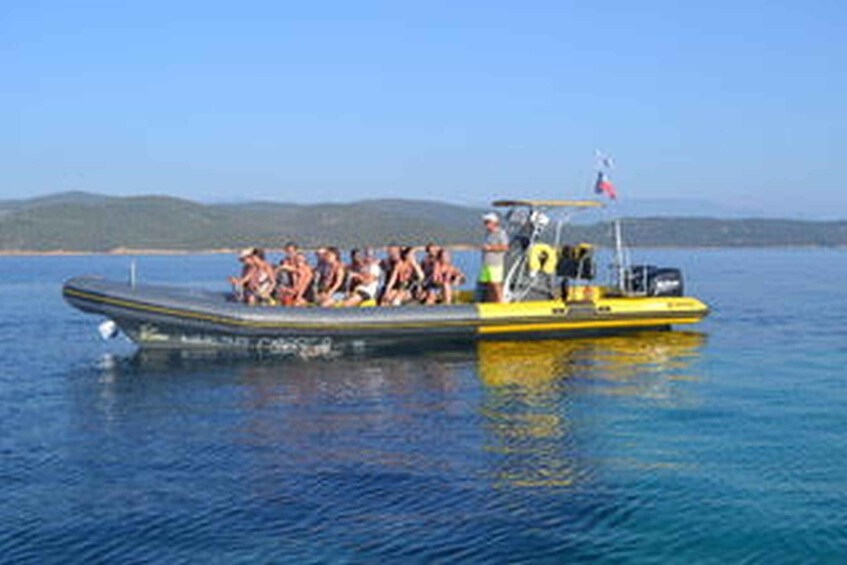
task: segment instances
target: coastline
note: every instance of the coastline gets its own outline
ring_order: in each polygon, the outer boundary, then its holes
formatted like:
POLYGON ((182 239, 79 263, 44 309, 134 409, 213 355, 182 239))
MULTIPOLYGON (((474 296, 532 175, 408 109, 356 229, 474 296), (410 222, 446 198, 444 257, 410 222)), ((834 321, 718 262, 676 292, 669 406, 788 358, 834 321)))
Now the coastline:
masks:
MULTIPOLYGON (((191 249, 119 248, 104 251, 60 250, 0 250, 0 257, 53 256, 57 257, 90 256, 171 256, 194 255, 225 255, 238 254, 242 248, 233 248, 191 249)), ((444 247, 454 251, 473 251, 478 250, 480 246, 464 244, 444 245, 444 247)), ((281 253, 283 248, 264 248, 266 252, 275 253, 281 253)), ((307 252, 315 251, 315 248, 307 247, 301 250, 307 252)), ((413 247, 423 249, 424 243, 413 247)))
POLYGON ((16 257, 39 256, 47 257, 51 256, 58 257, 91 256, 167 256, 190 255, 201 255, 234 254, 239 251, 236 249, 217 249, 195 250, 169 249, 129 249, 122 248, 104 251, 51 250, 0 250, 0 257, 16 257))
MULTIPOLYGON (((60 250, 0 250, 0 258, 9 257, 66 257, 89 256, 177 256, 200 255, 233 255, 239 252, 241 248, 193 249, 163 249, 143 248, 139 249, 118 248, 104 251, 60 250)), ((825 250, 842 250, 847 249, 847 245, 805 245, 778 244, 774 245, 746 245, 730 246, 726 245, 676 246, 630 246, 631 249, 681 250, 704 251, 739 250, 818 249, 825 250)), ((444 245, 444 247, 453 251, 477 251, 480 246, 464 244, 444 245)), ((276 253, 282 252, 281 248, 266 248, 267 252, 276 253)), ((302 250, 308 252, 315 251, 309 247, 302 250)), ((422 249, 424 245, 414 246, 422 249)))

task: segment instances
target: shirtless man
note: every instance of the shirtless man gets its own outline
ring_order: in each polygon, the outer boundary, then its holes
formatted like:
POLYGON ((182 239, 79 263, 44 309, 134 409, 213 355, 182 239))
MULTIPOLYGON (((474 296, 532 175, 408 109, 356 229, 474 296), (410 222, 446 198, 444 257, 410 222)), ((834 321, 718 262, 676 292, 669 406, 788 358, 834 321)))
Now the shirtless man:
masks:
POLYGON ((283 305, 289 305, 302 306, 307 304, 306 295, 314 277, 314 272, 305 257, 299 251, 295 243, 289 241, 284 248, 286 255, 277 268, 277 278, 283 282, 279 289, 279 296, 283 305))

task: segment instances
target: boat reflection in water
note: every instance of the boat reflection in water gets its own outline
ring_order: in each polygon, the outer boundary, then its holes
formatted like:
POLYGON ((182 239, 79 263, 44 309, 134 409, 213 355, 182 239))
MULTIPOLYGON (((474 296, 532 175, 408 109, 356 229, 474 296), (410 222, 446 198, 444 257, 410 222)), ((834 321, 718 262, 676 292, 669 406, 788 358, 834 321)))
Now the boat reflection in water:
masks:
POLYGON ((133 425, 149 425, 150 417, 178 443, 189 429, 208 429, 202 441, 219 444, 208 453, 237 451, 253 487, 272 495, 294 470, 334 469, 346 473, 367 468, 368 473, 435 477, 456 483, 481 482, 501 488, 573 488, 588 482, 612 456, 603 452, 611 421, 621 415, 621 406, 632 401, 637 408, 685 404, 697 396, 686 381, 696 377, 696 361, 705 338, 700 333, 651 332, 624 337, 552 341, 480 342, 475 349, 378 357, 358 357, 311 361, 203 356, 193 353, 145 351, 128 360, 114 359, 103 363, 97 392, 79 390, 79 417, 129 433, 133 425))
POLYGON ((559 380, 570 378, 584 378, 595 379, 609 384, 609 394, 649 395, 658 393, 652 387, 670 380, 687 378, 685 373, 692 360, 700 355, 699 351, 705 341, 705 334, 693 332, 647 332, 625 337, 611 337, 596 339, 581 339, 517 342, 480 342, 477 347, 480 379, 488 387, 516 387, 528 396, 548 394, 559 380), (638 378, 651 375, 661 376, 662 383, 651 382, 638 378))
POLYGON ((603 404, 597 400, 608 395, 627 396, 637 400, 674 405, 690 401, 673 383, 697 379, 691 363, 699 357, 706 336, 699 333, 667 332, 649 332, 634 336, 554 341, 516 342, 483 342, 478 345, 478 372, 486 391, 482 409, 490 436, 487 450, 498 457, 492 474, 497 484, 515 487, 565 487, 590 480, 596 466, 587 461, 598 461, 598 442, 608 441, 608 431, 598 434, 593 428, 608 425, 602 419, 603 404), (592 446, 580 446, 590 438, 593 442, 592 446))

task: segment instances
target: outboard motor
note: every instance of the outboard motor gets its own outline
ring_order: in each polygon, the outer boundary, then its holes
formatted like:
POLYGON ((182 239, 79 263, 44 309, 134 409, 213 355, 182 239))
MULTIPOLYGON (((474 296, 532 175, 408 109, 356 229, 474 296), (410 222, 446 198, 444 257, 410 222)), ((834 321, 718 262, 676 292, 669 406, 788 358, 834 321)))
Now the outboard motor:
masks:
POLYGON ((684 283, 681 271, 675 268, 660 268, 653 265, 639 265, 632 267, 627 271, 625 281, 627 292, 631 293, 657 297, 666 296, 684 296, 684 283))

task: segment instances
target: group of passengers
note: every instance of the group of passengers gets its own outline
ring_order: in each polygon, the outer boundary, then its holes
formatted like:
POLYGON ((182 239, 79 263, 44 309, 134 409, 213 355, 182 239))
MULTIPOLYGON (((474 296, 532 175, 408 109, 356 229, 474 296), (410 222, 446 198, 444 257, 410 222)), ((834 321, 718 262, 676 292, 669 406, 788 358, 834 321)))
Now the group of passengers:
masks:
MULTIPOLYGON (((352 249, 347 265, 343 262, 341 252, 335 247, 318 248, 315 252, 315 265, 311 264, 294 242, 285 245, 283 258, 276 267, 268 261, 263 250, 249 247, 240 253, 242 271, 240 277, 230 277, 237 300, 252 304, 263 303, 290 306, 357 306, 362 304, 399 305, 412 303, 429 304, 453 304, 455 291, 466 279, 464 273, 452 263, 450 251, 431 243, 424 248, 425 258, 418 263, 415 247, 387 246, 385 258, 379 260, 372 249, 352 249)), ((492 302, 504 302, 503 286, 505 257, 510 247, 509 237, 501 226, 497 213, 486 213, 482 218, 486 231, 485 240, 480 249, 482 263, 478 281, 479 288, 484 292, 482 299, 492 302)))
POLYGON ((285 244, 283 259, 276 266, 270 262, 261 248, 244 249, 239 256, 242 267, 241 276, 229 278, 235 290, 236 299, 251 304, 263 303, 290 306, 357 306, 366 303, 386 305, 453 303, 456 288, 465 281, 465 276, 459 268, 453 264, 449 250, 433 244, 426 245, 424 259, 418 263, 415 248, 392 245, 386 248, 385 258, 379 260, 372 249, 353 249, 349 254, 349 263, 344 263, 341 252, 335 247, 320 248, 314 251, 314 266, 294 242, 285 244))

